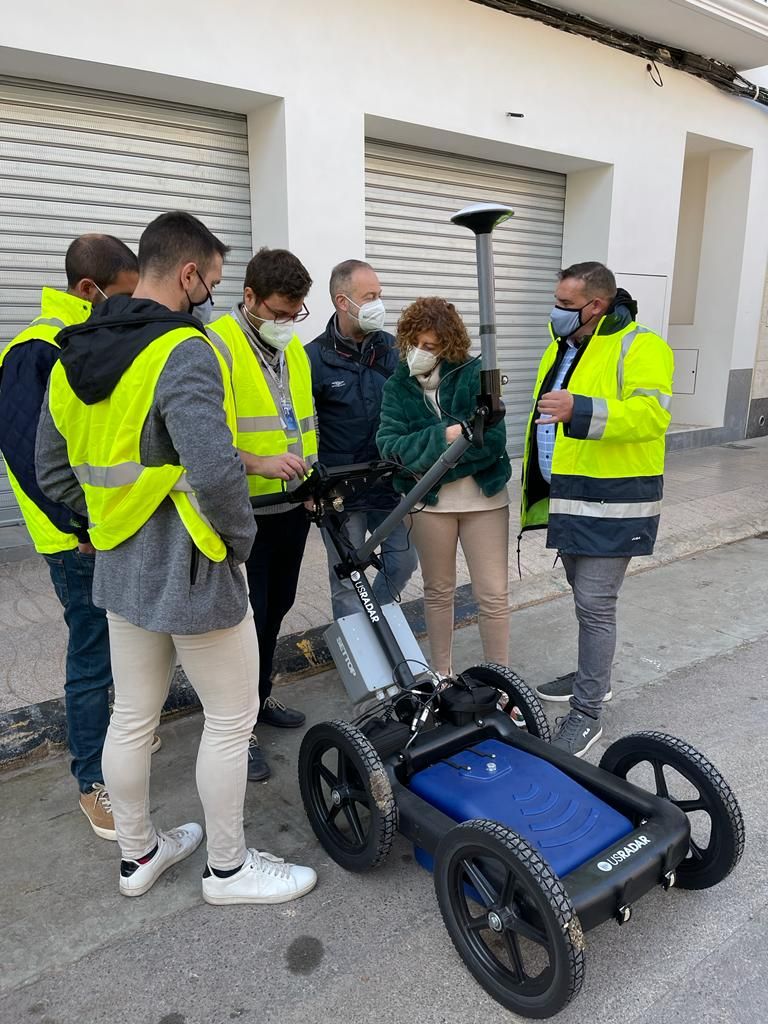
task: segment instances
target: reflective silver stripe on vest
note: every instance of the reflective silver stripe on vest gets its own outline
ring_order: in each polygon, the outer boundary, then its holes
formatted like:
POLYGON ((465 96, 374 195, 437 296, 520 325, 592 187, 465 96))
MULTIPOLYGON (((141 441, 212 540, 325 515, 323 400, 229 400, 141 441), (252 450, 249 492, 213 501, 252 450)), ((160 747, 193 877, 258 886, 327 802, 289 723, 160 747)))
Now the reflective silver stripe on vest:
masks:
POLYGON ((209 339, 224 360, 231 375, 233 368, 233 356, 227 344, 219 334, 209 327, 205 327, 205 331, 209 339))
POLYGON ((51 318, 39 317, 34 320, 30 326, 49 326, 56 327, 63 330, 67 325, 61 320, 57 318, 51 318))
POLYGON ((280 416, 271 416, 249 417, 239 417, 237 420, 237 427, 238 433, 247 433, 265 431, 284 431, 283 423, 280 416))
POLYGON ((302 433, 305 433, 317 429, 316 419, 314 415, 304 418, 299 421, 299 427, 302 433))
POLYGON ((550 514, 555 514, 590 517, 595 518, 612 518, 625 519, 655 517, 661 514, 661 501, 633 502, 621 502, 587 501, 572 499, 551 499, 549 505, 550 514))
POLYGON ((586 439, 591 440, 598 440, 604 435, 608 420, 608 407, 607 400, 602 398, 592 398, 593 410, 589 428, 586 439))
POLYGON ((622 337, 622 344, 621 351, 617 368, 617 397, 621 400, 623 396, 624 374, 624 361, 631 346, 638 334, 647 333, 652 333, 646 327, 639 326, 622 337))
MULTIPOLYGON (((94 466, 87 464, 81 464, 73 468, 76 477, 81 485, 86 485, 108 489, 126 486, 137 482, 146 467, 139 463, 133 462, 127 462, 108 467, 94 466)), ((172 489, 191 493, 192 489, 186 478, 187 474, 183 473, 172 489)))
POLYGON ((658 390, 653 389, 637 388, 630 394, 630 398, 639 395, 654 397, 665 411, 671 411, 672 396, 663 393, 658 390))

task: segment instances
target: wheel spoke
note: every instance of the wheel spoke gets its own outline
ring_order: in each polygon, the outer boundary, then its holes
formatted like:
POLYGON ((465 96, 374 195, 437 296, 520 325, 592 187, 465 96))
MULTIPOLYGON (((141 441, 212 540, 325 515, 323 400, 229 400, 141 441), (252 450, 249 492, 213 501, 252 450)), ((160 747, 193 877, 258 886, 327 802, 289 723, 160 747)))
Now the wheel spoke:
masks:
POLYGON ((326 824, 332 824, 337 816, 341 808, 339 805, 332 805, 330 809, 326 811, 325 816, 325 820, 326 824))
POLYGON ((707 811, 707 806, 703 798, 701 798, 694 800, 687 800, 673 801, 678 807, 686 813, 691 813, 695 811, 707 811))
POLYGON ((338 752, 337 775, 337 784, 345 784, 347 780, 347 761, 341 749, 338 752))
POLYGON ((690 840, 689 846, 689 850, 692 860, 703 861, 705 850, 692 840, 690 840))
POLYGON ((653 769, 657 793, 658 796, 669 800, 669 792, 663 770, 663 764, 655 760, 651 762, 653 769))
POLYGON ((478 894, 486 907, 491 907, 497 903, 497 896, 493 888, 488 880, 476 865, 468 859, 464 859, 461 863, 462 867, 472 886, 478 894))
POLYGON ((549 950, 550 944, 546 934, 531 924, 519 917, 518 916, 510 926, 513 931, 532 942, 549 950))
POLYGON ((508 869, 502 886, 499 900, 502 907, 510 908, 516 890, 517 880, 514 873, 508 869))
POLYGON ((338 780, 327 766, 320 762, 318 765, 318 772, 323 780, 332 788, 336 787, 338 780))
POLYGON ((472 919, 471 917, 467 925, 467 930, 473 932, 489 929, 487 913, 472 919))
POLYGON ((514 933, 505 928, 504 935, 504 940, 510 958, 511 964, 519 982, 523 982, 527 976, 524 967, 517 937, 514 933))
POLYGON ((357 811, 354 804, 346 804, 343 809, 345 816, 354 834, 356 840, 361 846, 365 845, 366 839, 357 811))

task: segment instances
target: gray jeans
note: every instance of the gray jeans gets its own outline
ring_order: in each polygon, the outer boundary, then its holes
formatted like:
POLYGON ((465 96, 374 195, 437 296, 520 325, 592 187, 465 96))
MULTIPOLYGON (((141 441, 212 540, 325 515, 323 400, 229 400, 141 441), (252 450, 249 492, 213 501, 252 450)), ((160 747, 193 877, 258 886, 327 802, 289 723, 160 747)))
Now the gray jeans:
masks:
POLYGON ((602 701, 610 686, 612 664, 616 646, 616 609, 618 594, 630 561, 629 557, 606 557, 578 556, 560 553, 568 581, 573 591, 576 614, 579 623, 578 664, 570 703, 572 708, 599 718, 602 710, 602 701))

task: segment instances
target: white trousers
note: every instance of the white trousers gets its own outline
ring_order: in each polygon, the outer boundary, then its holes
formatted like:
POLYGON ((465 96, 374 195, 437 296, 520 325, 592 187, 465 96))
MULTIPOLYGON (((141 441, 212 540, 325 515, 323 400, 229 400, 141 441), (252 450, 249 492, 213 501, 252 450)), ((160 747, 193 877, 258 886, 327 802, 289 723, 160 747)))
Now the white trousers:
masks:
POLYGON ((115 702, 102 756, 105 784, 110 796, 118 842, 124 859, 138 859, 152 850, 158 838, 151 819, 149 793, 151 742, 174 675, 177 651, 182 667, 204 706, 204 725, 196 766, 197 787, 204 811, 209 864, 222 870, 238 867, 246 857, 243 821, 249 739, 258 714, 259 651, 251 609, 236 627, 191 636, 156 633, 137 627, 120 616, 108 612, 108 619, 115 702))

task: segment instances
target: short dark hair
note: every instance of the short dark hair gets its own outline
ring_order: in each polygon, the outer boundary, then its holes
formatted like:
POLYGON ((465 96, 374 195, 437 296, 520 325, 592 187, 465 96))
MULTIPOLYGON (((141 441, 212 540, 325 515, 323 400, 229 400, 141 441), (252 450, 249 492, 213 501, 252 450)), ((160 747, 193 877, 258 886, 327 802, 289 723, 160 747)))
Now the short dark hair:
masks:
POLYGON ((360 269, 374 270, 369 263, 356 259, 348 259, 336 265, 332 270, 329 284, 330 296, 333 302, 337 294, 342 294, 348 290, 353 274, 360 269))
POLYGON ((119 239, 110 235, 93 233, 80 236, 71 243, 65 255, 65 271, 69 288, 74 288, 84 277, 93 280, 98 287, 103 289, 114 283, 121 272, 138 272, 138 263, 136 255, 119 239))
POLYGON ((616 281, 612 272, 604 264, 594 261, 588 261, 571 265, 559 272, 559 280, 574 278, 582 281, 587 292, 591 294, 601 296, 610 300, 614 300, 617 290, 616 281))
POLYGON ((148 273, 155 276, 167 274, 183 263, 194 262, 204 272, 216 253, 223 258, 229 251, 229 247, 213 234, 199 219, 183 211, 173 211, 159 216, 147 226, 140 238, 138 257, 139 270, 142 275, 148 273))
POLYGON ((244 287, 250 288, 258 298, 262 300, 273 294, 279 294, 294 302, 303 301, 306 297, 313 282, 308 272, 299 259, 288 250, 263 247, 251 259, 246 269, 244 287))

